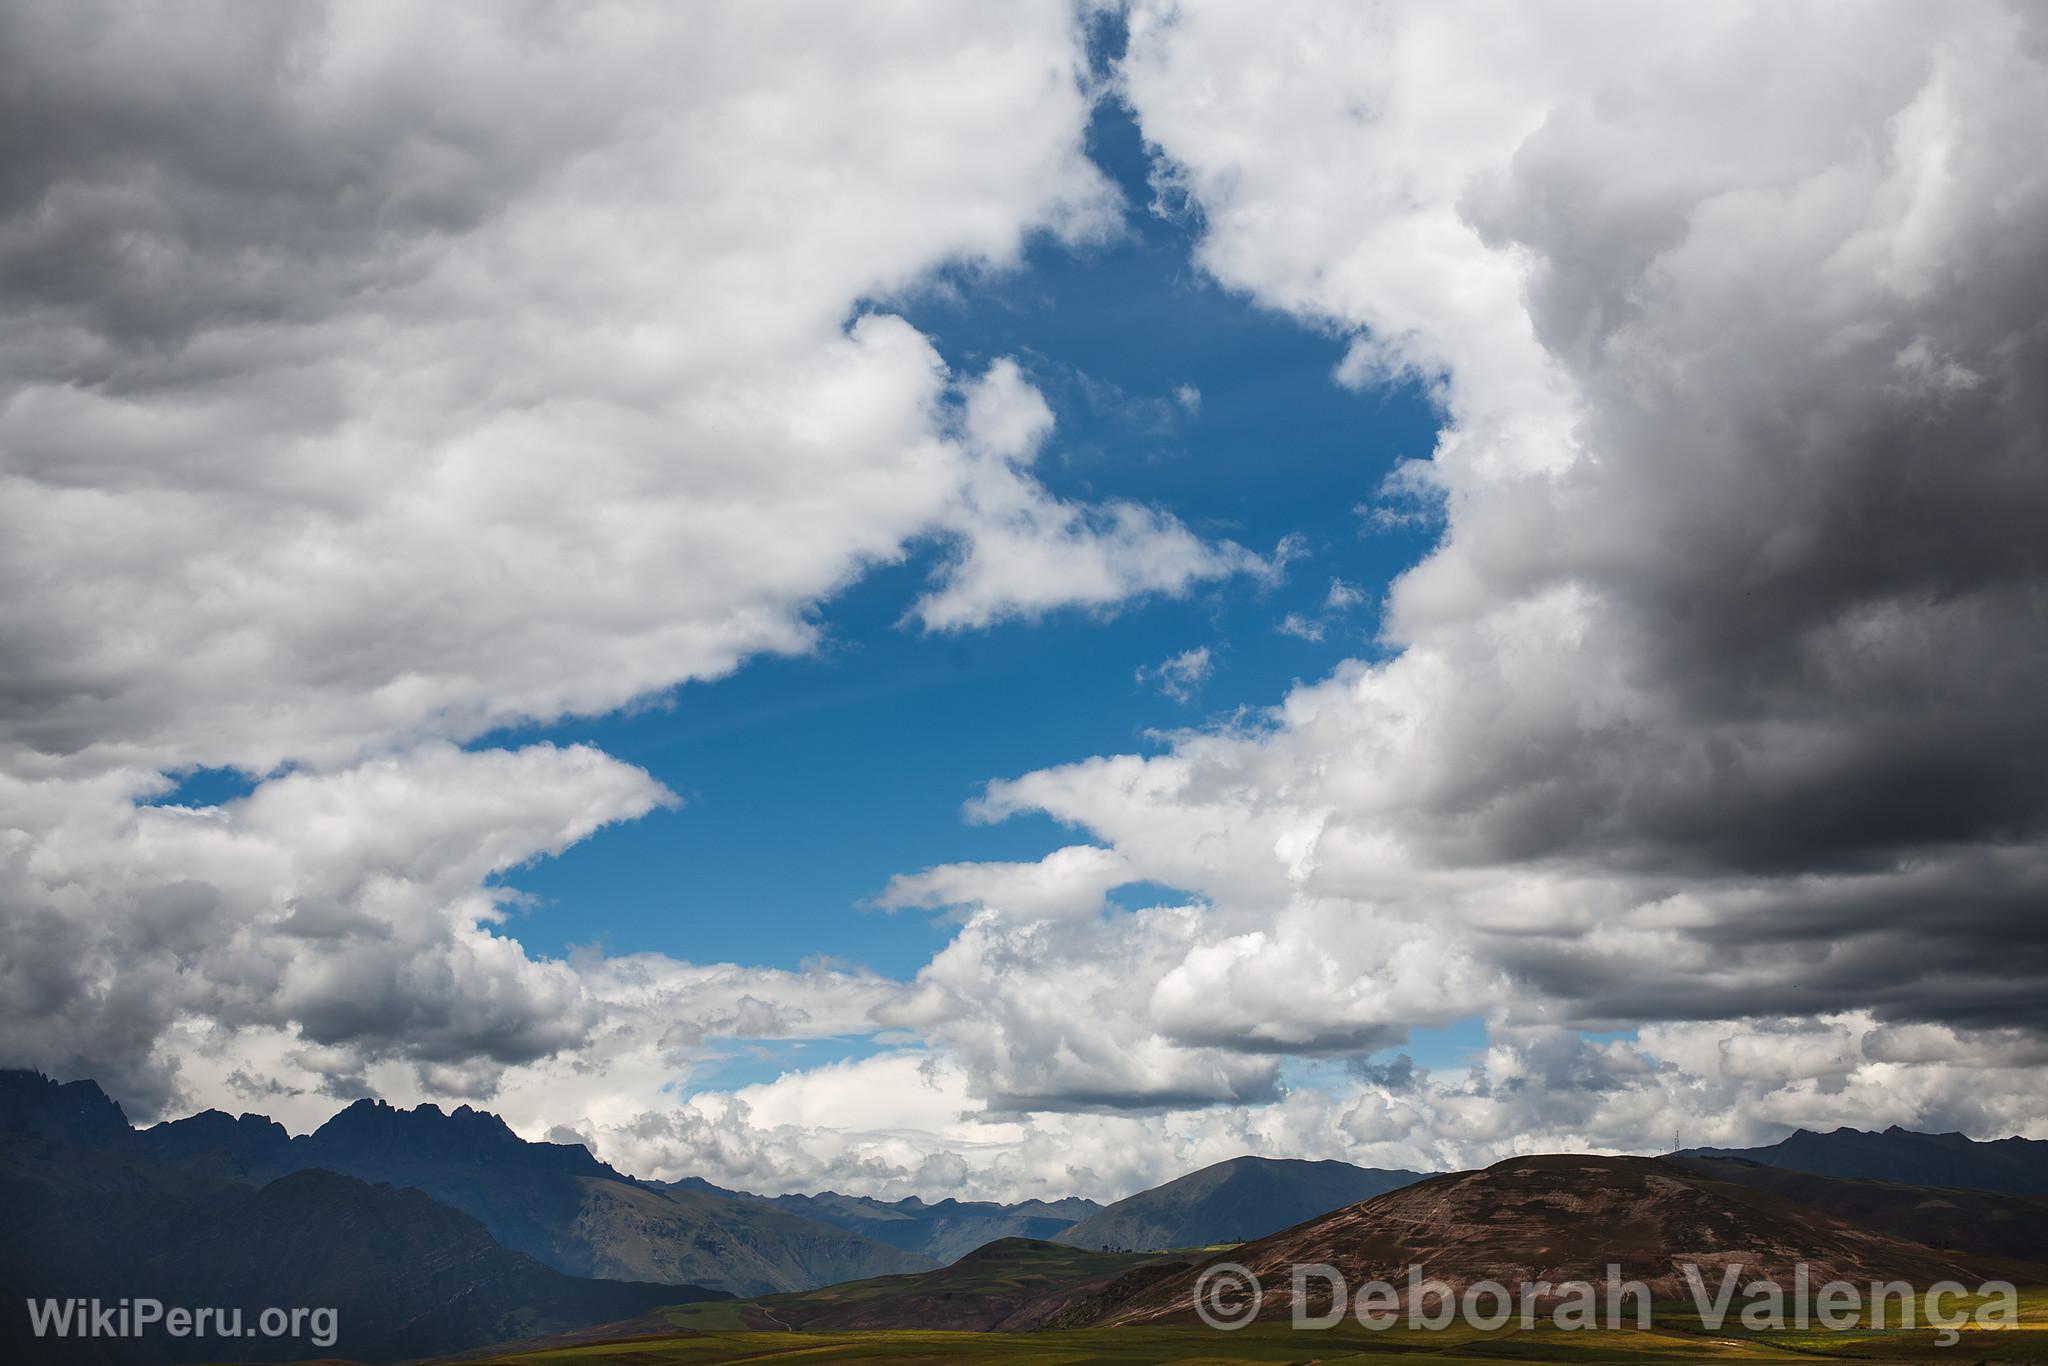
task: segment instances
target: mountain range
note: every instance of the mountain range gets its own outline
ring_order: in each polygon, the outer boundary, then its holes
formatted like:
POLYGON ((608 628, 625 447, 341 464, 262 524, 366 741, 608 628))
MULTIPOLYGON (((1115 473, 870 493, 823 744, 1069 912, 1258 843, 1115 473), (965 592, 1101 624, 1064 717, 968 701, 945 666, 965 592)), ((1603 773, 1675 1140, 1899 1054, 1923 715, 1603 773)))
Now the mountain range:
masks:
MULTIPOLYGON (((858 1333, 857 1346, 881 1351, 892 1332, 1082 1330, 1056 1339, 1060 1350, 1093 1360, 1213 1360, 1214 1333, 1197 1326, 1192 1299, 1205 1271, 1228 1264, 1250 1268, 1265 1292, 1260 1317, 1284 1323, 1294 1308, 1291 1269, 1300 1263, 1333 1268, 1350 1288, 1378 1278, 1400 1286, 1411 1263, 1460 1291, 1479 1282, 1604 1282, 1611 1263, 1621 1278, 1643 1281, 1663 1308, 1689 1299, 1683 1264, 1696 1264, 1707 1284, 1719 1284, 1722 1267, 1788 1286, 1832 1280, 1976 1283, 1991 1277, 2031 1286, 2048 1283, 2048 1263, 2015 1257, 2047 1240, 2034 1197, 1839 1180, 1722 1159, 1656 1159, 1569 1154, 1516 1157, 1482 1170, 1427 1178, 1237 1246, 1147 1253, 1106 1251, 1017 1238, 991 1244, 936 1272, 875 1279, 795 1294, 683 1306, 609 1328, 616 1360, 661 1360, 664 1340, 706 1362, 739 1358, 696 1353, 707 1336, 749 1332, 858 1333)), ((1730 1343, 1702 1343, 1676 1310, 1678 1338, 1645 1339, 1627 1360, 1721 1360, 1730 1343)), ((1538 1361, 1542 1342, 1501 1341, 1471 1356, 1538 1361)), ((1605 1337, 1571 1342, 1571 1361, 1621 1360, 1605 1337)), ((1310 1277, 1304 1309, 1317 1315, 1328 1306, 1328 1282, 1310 1277)), ((1906 1360, 1927 1341, 1906 1337, 1889 1345, 1887 1359, 1906 1360)), ((1284 1351, 1291 1343, 1248 1334, 1230 1344, 1284 1351)), ((1389 1348, 1430 1360, 1431 1344, 1409 1340, 1389 1348)), ((1358 1346, 1334 1336, 1317 1344, 1334 1350, 1358 1346)), ((813 1337, 806 1350, 827 1351, 830 1340, 813 1337)))
POLYGON ((833 1225, 946 1265, 979 1248, 1002 1239, 1047 1240, 1104 1208, 1093 1201, 1072 1196, 1055 1201, 1031 1200, 1010 1204, 945 1198, 931 1203, 915 1196, 892 1202, 828 1191, 816 1194, 786 1194, 770 1197, 723 1189, 695 1177, 667 1184, 669 1190, 695 1190, 740 1200, 754 1201, 795 1216, 833 1225))
POLYGON ((430 1103, 406 1110, 368 1099, 353 1103, 310 1134, 295 1137, 266 1117, 209 1111, 137 1132, 132 1145, 142 1156, 199 1173, 259 1182, 311 1167, 416 1189, 480 1221, 497 1242, 564 1273, 585 1277, 697 1285, 745 1295, 797 1290, 863 1277, 929 1269, 935 1260, 831 1223, 799 1217, 747 1196, 635 1181, 595 1158, 584 1146, 522 1140, 497 1116, 464 1106, 445 1112, 430 1103))
MULTIPOLYGON (((527 1142, 489 1112, 356 1101, 313 1132, 295 1137, 267 1117, 211 1111, 137 1131, 96 1084, 0 1070, 0 1294, 11 1300, 150 1294, 172 1304, 334 1306, 341 1342, 203 1340, 65 1343, 62 1359, 86 1362, 303 1357, 322 1350, 368 1362, 464 1352, 517 1339, 569 1343, 677 1331, 1002 1331, 1183 1322, 1201 1269, 1221 1256, 1267 1279, 1266 1315, 1287 1313, 1286 1267, 1300 1261, 1334 1265, 1354 1284, 1420 1261, 1455 1287, 1479 1280, 1600 1278, 1611 1261, 1661 1294, 1674 1290, 1678 1255, 1707 1267, 1737 1260, 1767 1278, 1805 1261, 1814 1277, 2048 1280, 2048 1142, 1844 1129, 1745 1150, 1694 1150, 1659 1159, 1558 1155, 1514 1158, 1480 1171, 1439 1175, 1252 1157, 1222 1162, 1104 1207, 1082 1199, 1009 1204, 822 1194, 761 1196, 692 1180, 653 1183, 620 1173, 577 1144, 527 1142)), ((0 1327, 0 1359, 58 1359, 12 1311, 0 1327)))
POLYGON ((366 1362, 437 1354, 632 1317, 656 1306, 724 1297, 702 1287, 573 1277, 499 1244, 479 1221, 421 1192, 306 1168, 259 1184, 154 1160, 116 1105, 88 1081, 61 1086, 34 1073, 0 1072, 0 1282, 9 1303, 0 1318, 0 1359, 119 1363, 134 1360, 288 1359, 334 1351, 366 1362), (37 1339, 23 1310, 28 1299, 119 1299, 144 1293, 165 1303, 240 1309, 250 1325, 267 1306, 332 1307, 340 1336, 326 1347, 307 1338, 37 1339))
POLYGON ((2048 1196, 2048 1141, 2015 1137, 1979 1142, 1959 1133, 1921 1133, 1893 1126, 1879 1132, 1842 1127, 1826 1133, 1800 1129, 1773 1145, 1742 1149, 1694 1148, 1677 1154, 1680 1158, 1735 1159, 1759 1166, 1806 1172, 1828 1177, 2048 1196))

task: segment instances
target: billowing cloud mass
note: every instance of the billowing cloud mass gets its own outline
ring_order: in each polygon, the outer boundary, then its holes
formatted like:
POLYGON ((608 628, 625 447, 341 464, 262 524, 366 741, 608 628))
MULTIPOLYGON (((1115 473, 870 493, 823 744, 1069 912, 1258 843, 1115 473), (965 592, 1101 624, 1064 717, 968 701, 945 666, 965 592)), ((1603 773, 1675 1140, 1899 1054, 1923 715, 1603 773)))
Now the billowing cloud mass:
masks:
MULTIPOLYGON (((1115 195, 1078 149, 1090 101, 1073 16, 1060 6, 650 12, 280 8, 213 17, 46 8, 6 19, 0 362, 0 861, 8 1060, 98 1071, 159 1103, 282 1093, 488 1096, 527 1131, 564 1124, 631 1169, 766 1188, 1112 1194, 1242 1150, 1448 1166, 1524 1149, 1760 1140, 1794 1124, 1879 1123, 2047 1135, 2048 901, 2048 330, 2048 20, 2028 5, 1292 6, 1138 2, 1114 85, 1154 152, 1158 195, 1203 225, 1197 265, 1225 287, 1348 341, 1333 384, 1425 383, 1444 414, 1433 457, 1407 465, 1363 525, 1441 515, 1441 540, 1387 592, 1379 648, 1251 716, 992 782, 972 818, 1046 813, 1079 833, 1042 861, 907 869, 881 900, 958 915, 955 939, 906 984, 823 963, 797 974, 637 959, 535 960, 501 930, 490 875, 674 799, 644 773, 588 749, 459 750, 503 721, 601 711, 811 640, 810 606, 920 538, 950 547, 913 620, 934 630, 1116 603, 1267 565, 1143 505, 1062 503, 1030 473, 1055 417, 1016 363, 958 376, 883 301, 949 261, 1002 266, 1031 231, 1083 242, 1116 231, 1115 195), (707 1040, 876 1030, 882 1052, 680 1102, 661 1094, 707 1040), (225 808, 136 807, 192 764, 277 775, 225 808), (1468 1068, 1389 1062, 1414 1031, 1479 1015, 1490 1041, 1468 1068), (1133 912, 1107 898, 1134 883, 1182 893, 1133 912)), ((1337 582, 1295 634, 1333 632, 1360 592, 1337 582)), ((1150 675, 1190 694, 1209 666, 1202 649, 1150 675)))
MULTIPOLYGON (((928 340, 878 304, 948 263, 1000 269, 1034 231, 1082 243, 1119 230, 1118 195, 1078 149, 1090 102, 1075 17, 1061 4, 892 11, 539 7, 431 15, 405 5, 8 7, 0 36, 0 309, 0 887, 6 894, 6 1060, 97 1072, 146 1109, 178 1088, 172 1024, 285 1030, 302 1047, 290 1066, 344 1088, 380 1057, 418 1062, 433 1088, 488 1092, 502 1067, 573 1049, 641 1005, 679 1037, 680 968, 536 962, 499 929, 487 877, 671 799, 644 774, 595 753, 450 749, 506 722, 606 711, 765 652, 808 649, 814 603, 920 538, 954 548, 918 615, 937 629, 1168 592, 1259 564, 1145 506, 1060 503, 1029 472, 1053 415, 1014 363, 953 376, 928 340), (135 806, 195 766, 275 775, 245 800, 205 812, 135 806)), ((859 988, 832 1017, 762 996, 757 1033, 839 1028, 862 1020, 859 988)))

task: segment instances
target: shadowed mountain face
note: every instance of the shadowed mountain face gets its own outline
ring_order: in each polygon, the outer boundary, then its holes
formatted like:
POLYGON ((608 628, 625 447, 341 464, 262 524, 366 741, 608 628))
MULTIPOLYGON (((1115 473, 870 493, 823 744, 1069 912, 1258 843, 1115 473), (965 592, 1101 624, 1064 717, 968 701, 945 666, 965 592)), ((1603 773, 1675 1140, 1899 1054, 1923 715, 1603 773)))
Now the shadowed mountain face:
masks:
POLYGON ((631 1317, 657 1305, 702 1300, 716 1294, 696 1287, 575 1278, 498 1245, 478 1221, 415 1190, 375 1185, 323 1170, 303 1170, 257 1186, 145 1157, 117 1107, 86 1082, 59 1087, 33 1074, 0 1075, 0 1356, 22 1361, 280 1360, 329 1355, 376 1361, 450 1352, 631 1317), (98 1297, 107 1303, 140 1295, 174 1305, 239 1308, 247 1326, 271 1305, 334 1309, 338 1336, 329 1344, 301 1337, 222 1337, 57 1340, 33 1336, 24 1301, 98 1297))
POLYGON ((33 1070, 0 1070, 0 1137, 35 1134, 49 1141, 94 1146, 122 1140, 133 1133, 121 1108, 92 1081, 56 1082, 33 1070))
POLYGON ((735 1198, 757 1200, 783 1212, 857 1232, 869 1238, 949 1264, 983 1246, 1007 1238, 1046 1240, 1101 1210, 1095 1202, 1074 1197, 1052 1202, 1036 1200, 1007 1204, 946 1199, 931 1203, 915 1196, 894 1202, 830 1192, 763 1197, 728 1191, 697 1179, 668 1184, 667 1190, 698 1190, 735 1198))
POLYGON ((1945 1188, 1834 1178, 1728 1158, 1677 1158, 1674 1163, 1710 1179, 1745 1186, 1809 1206, 1846 1221, 1928 1246, 2048 1264, 2048 1198, 1959 1188, 1945 1188))
POLYGON ((759 1199, 706 1189, 668 1188, 624 1177, 580 1145, 528 1142, 493 1115, 464 1106, 447 1113, 430 1104, 407 1110, 364 1099, 345 1108, 314 1133, 295 1138, 260 1115, 235 1119, 214 1111, 155 1126, 134 1136, 140 1152, 200 1173, 259 1180, 313 1167, 417 1189, 480 1220, 498 1242, 572 1275, 708 1286, 742 1295, 800 1290, 844 1280, 927 1269, 933 1260, 829 1223, 800 1218, 759 1199))
POLYGON ((2048 1142, 2015 1137, 1985 1142, 1974 1141, 1959 1133, 1925 1134, 1894 1127, 1878 1132, 1843 1127, 1825 1134, 1801 1129, 1776 1144, 1750 1149, 1697 1148, 1681 1153, 1679 1157, 1741 1159, 1764 1167, 1781 1168, 1838 1178, 1883 1181, 1909 1185, 1978 1189, 2048 1196, 2048 1142))
MULTIPOLYGON (((1766 1193, 1708 1180, 1680 1166, 1653 1159, 1561 1155, 1513 1159, 1483 1170, 1429 1179, 1222 1254, 1254 1272, 1265 1291, 1260 1317, 1285 1318, 1292 1310, 1291 1268, 1299 1263, 1334 1266, 1351 1287, 1379 1279, 1401 1287, 1411 1264, 1458 1290, 1484 1279, 1515 1287, 1525 1282, 1603 1281, 1610 1263, 1663 1299, 1689 1293, 1681 1265, 1694 1263, 1710 1287, 1719 1283, 1725 1267, 1739 1264, 1751 1275, 1793 1285, 1795 1264, 1805 1263, 1812 1283, 1904 1279, 1923 1285, 1947 1278, 1974 1284, 1991 1274, 1970 1260, 1863 1229, 1766 1193)), ((1098 1322, 1128 1323, 1193 1317, 1194 1267, 1102 1308, 1098 1322)), ((1311 1313, 1327 1308, 1328 1289, 1311 1279, 1311 1313)))
POLYGON ((1242 1241, 1263 1236, 1342 1207, 1423 1180, 1424 1173, 1362 1168, 1335 1161, 1302 1161, 1243 1157, 1214 1165, 1120 1201, 1052 1236, 1054 1241, 1078 1247, 1149 1251, 1242 1241))

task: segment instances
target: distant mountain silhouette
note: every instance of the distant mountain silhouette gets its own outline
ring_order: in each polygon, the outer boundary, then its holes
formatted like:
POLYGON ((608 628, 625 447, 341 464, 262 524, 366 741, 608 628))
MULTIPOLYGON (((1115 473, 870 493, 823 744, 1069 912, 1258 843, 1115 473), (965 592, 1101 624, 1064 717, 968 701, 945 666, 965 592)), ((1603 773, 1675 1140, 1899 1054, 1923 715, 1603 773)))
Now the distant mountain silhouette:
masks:
POLYGON ((1221 1162, 1120 1201, 1054 1235, 1052 1241, 1078 1247, 1149 1251, 1255 1239, 1355 1202, 1422 1180, 1425 1174, 1407 1171, 1364 1168, 1341 1162, 1270 1159, 1248 1156, 1221 1162))
POLYGON ((92 1146, 124 1141, 134 1133, 122 1109, 91 1080, 59 1083, 34 1070, 0 1069, 0 1140, 13 1135, 37 1135, 49 1140, 92 1146))
MULTIPOLYGON (((1261 1317, 1285 1320, 1293 1308, 1290 1268, 1300 1263, 1331 1266, 1353 1287, 1378 1279, 1402 1286, 1408 1266, 1419 1264, 1457 1291, 1484 1280, 1512 1286, 1536 1280, 1602 1282, 1613 1263, 1623 1278, 1644 1282, 1659 1299, 1683 1298, 1689 1293, 1679 1263, 1692 1262, 1712 1285, 1726 1266, 1741 1264, 1752 1277, 1793 1285, 1796 1265, 1805 1263, 1813 1283, 1903 1279, 1922 1286, 1947 1278, 1970 1283, 2012 1270, 2015 1264, 1942 1252, 1850 1224, 1768 1193, 1710 1180, 1675 1163, 1647 1158, 1546 1155, 1511 1159, 1482 1170, 1436 1177, 1355 1205, 1140 1284, 1119 1301, 1097 1304, 1094 1323, 1125 1323, 1192 1320, 1194 1285, 1206 1260, 1224 1260, 1249 1268, 1264 1288, 1261 1317)), ((1327 1286, 1311 1281, 1309 1311, 1318 1313, 1327 1305, 1327 1286)), ((2037 1282, 2048 1269, 2033 1267, 2024 1279, 2037 1282)))
POLYGON ((499 1243, 570 1275, 705 1286, 744 1295, 799 1290, 861 1277, 929 1269, 933 1260, 831 1223, 801 1218, 758 1199, 705 1187, 668 1188, 627 1178, 579 1145, 523 1140, 495 1114, 463 1106, 447 1112, 429 1103, 407 1110, 365 1098, 346 1107, 313 1133, 295 1138, 262 1116, 231 1117, 214 1110, 152 1127, 135 1135, 139 1152, 205 1174, 257 1181, 312 1167, 419 1190, 479 1220, 499 1243))
POLYGON ((672 1189, 691 1189, 763 1202, 785 1213, 830 1224, 930 1258, 942 1266, 998 1240, 1012 1238, 1047 1240, 1103 1208, 1095 1202, 1071 1197, 1053 1202, 1034 1200, 1012 1204, 961 1201, 949 1198, 930 1203, 916 1196, 893 1202, 832 1192, 765 1197, 724 1190, 695 1178, 670 1184, 672 1189))
POLYGON ((1958 1133, 1924 1134, 1893 1126, 1880 1132, 1841 1127, 1825 1134, 1801 1129, 1776 1144, 1748 1149, 1694 1148, 1677 1155, 1683 1157, 1742 1159, 1766 1167, 1783 1168, 1839 1178, 1885 1181, 1911 1185, 1990 1190, 2019 1194, 2048 1195, 2048 1142, 2017 1137, 1979 1142, 1958 1133))
POLYGON ((277 1360, 329 1355, 376 1361, 440 1354, 632 1317, 658 1305, 691 1302, 718 1294, 698 1287, 572 1278, 497 1244, 478 1221, 425 1195, 319 1170, 303 1170, 259 1185, 152 1159, 116 1105, 88 1081, 61 1086, 34 1073, 0 1072, 0 1338, 0 1356, 21 1361, 277 1360), (144 1294, 170 1305, 241 1307, 246 1324, 271 1305, 334 1308, 340 1337, 327 1347, 305 1338, 36 1339, 26 1313, 26 1299, 130 1298, 144 1294))

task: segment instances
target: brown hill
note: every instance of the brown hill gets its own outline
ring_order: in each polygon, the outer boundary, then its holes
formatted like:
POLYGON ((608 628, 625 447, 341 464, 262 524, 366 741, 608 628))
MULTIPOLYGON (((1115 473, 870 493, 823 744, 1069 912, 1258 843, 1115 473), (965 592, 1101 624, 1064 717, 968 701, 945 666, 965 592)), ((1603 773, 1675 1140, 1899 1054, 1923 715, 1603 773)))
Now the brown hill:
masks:
MULTIPOLYGON (((1386 1194, 1228 1251, 1102 1308, 1095 1322, 1122 1323, 1190 1318, 1200 1266, 1231 1261, 1251 1269, 1263 1288, 1262 1318, 1285 1318, 1292 1308, 1291 1268, 1299 1263, 1334 1266, 1353 1290, 1375 1279, 1403 1287, 1411 1264, 1460 1291, 1481 1280, 1516 1288, 1526 1283, 1604 1282, 1609 1264, 1618 1264, 1622 1278, 1644 1282, 1658 1299, 1688 1296, 1682 1266, 1694 1263, 1710 1288, 1719 1285, 1723 1268, 1740 1263, 1748 1276, 1793 1285, 1795 1264, 1805 1263, 1811 1283, 1905 1279, 1921 1287, 1944 1278, 1972 1284, 2005 1270, 1855 1226, 1772 1194, 1717 1181, 1671 1163, 1645 1158, 1549 1155, 1511 1159, 1486 1169, 1436 1178, 1386 1194)), ((1327 1290, 1311 1280, 1312 1312, 1327 1304, 1327 1290)))

